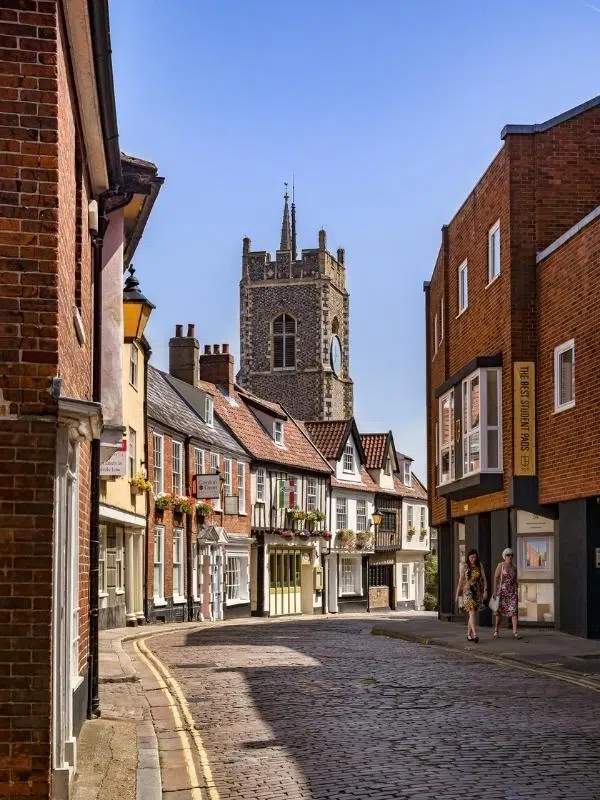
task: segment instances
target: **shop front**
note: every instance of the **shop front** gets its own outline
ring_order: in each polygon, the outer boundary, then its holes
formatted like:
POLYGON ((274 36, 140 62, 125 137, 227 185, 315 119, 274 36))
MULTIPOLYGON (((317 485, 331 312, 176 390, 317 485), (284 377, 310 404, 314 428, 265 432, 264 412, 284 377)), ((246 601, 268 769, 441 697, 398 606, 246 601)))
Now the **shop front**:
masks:
POLYGON ((192 541, 192 581, 195 588, 195 618, 210 621, 249 616, 250 612, 250 547, 253 540, 249 537, 227 533, 223 528, 215 526, 202 526, 192 541))

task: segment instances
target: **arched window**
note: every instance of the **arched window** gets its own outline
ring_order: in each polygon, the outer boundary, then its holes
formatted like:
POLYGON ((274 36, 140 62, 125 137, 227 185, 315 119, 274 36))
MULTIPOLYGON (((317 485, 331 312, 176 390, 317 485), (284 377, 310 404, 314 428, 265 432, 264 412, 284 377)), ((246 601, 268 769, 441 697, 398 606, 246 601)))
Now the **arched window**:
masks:
POLYGON ((273 366, 276 369, 291 368, 295 367, 296 345, 296 320, 291 316, 287 314, 282 314, 275 319, 273 323, 273 366))
POLYGON ((332 330, 332 334, 337 335, 339 332, 339 322, 337 316, 333 318, 331 329, 332 330))

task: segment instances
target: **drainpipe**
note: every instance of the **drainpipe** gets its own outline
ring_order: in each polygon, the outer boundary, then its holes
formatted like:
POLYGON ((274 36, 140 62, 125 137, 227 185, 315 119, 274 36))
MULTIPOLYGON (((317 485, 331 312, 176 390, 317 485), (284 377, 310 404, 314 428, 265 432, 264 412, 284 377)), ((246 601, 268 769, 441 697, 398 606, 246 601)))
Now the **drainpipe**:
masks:
MULTIPOLYGON (((148 367, 151 354, 151 350, 149 345, 144 338, 144 351, 145 355, 144 368, 144 398, 143 402, 144 436, 144 464, 147 480, 151 477, 148 472, 149 457, 148 440, 148 410, 147 406, 148 386, 148 367)), ((150 517, 150 497, 149 492, 145 492, 145 505, 146 527, 143 552, 143 572, 144 576, 143 593, 143 611, 146 621, 148 620, 147 599, 148 573, 148 549, 150 517)))
MULTIPOLYGON (((192 511, 186 514, 186 568, 187 576, 186 580, 187 586, 187 604, 188 610, 187 621, 193 620, 193 599, 194 595, 193 578, 192 549, 192 511)), ((184 437, 184 473, 186 476, 186 497, 191 498, 191 485, 189 474, 189 463, 190 465, 189 451, 191 440, 191 436, 184 437)))

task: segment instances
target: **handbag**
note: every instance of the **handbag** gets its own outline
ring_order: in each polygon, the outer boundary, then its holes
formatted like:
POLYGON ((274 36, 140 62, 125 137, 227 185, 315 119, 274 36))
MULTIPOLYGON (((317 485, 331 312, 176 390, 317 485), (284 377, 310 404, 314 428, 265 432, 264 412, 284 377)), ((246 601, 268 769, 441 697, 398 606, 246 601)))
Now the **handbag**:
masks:
POLYGON ((499 601, 498 597, 493 595, 490 599, 488 604, 489 608, 493 613, 497 613, 499 605, 499 601))

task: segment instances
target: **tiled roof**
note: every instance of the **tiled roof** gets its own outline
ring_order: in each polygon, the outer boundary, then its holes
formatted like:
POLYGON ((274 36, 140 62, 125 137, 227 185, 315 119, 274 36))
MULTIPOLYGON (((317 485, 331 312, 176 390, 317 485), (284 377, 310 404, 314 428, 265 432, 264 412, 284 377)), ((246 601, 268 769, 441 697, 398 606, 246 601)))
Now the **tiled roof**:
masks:
MULTIPOLYGON (((226 397, 214 384, 199 380, 198 388, 214 397, 214 413, 238 441, 256 460, 277 464, 287 467, 330 474, 331 470, 328 463, 312 443, 300 425, 279 404, 269 403, 273 411, 287 420, 284 424, 284 447, 277 446, 258 421, 243 398, 243 394, 233 390, 226 397)), ((177 389, 187 401, 193 403, 197 394, 196 390, 188 384, 177 380, 177 389)), ((176 380, 169 376, 168 380, 172 383, 176 380)))
POLYGON ((389 433, 375 433, 373 434, 361 434, 360 438, 365 453, 366 461, 366 467, 369 469, 380 469, 384 467, 384 460, 389 433))
POLYGON ((411 471, 411 486, 406 486, 402 481, 399 475, 394 475, 394 481, 395 493, 403 497, 419 499, 423 501, 427 501, 427 491, 423 485, 416 476, 411 471))
POLYGON ((338 488, 361 492, 375 493, 379 491, 379 488, 373 480, 365 468, 361 466, 361 483, 340 480, 333 476, 331 478, 331 484, 332 488, 338 488))
MULTIPOLYGON (((198 410, 178 389, 182 382, 149 365, 147 383, 147 402, 149 418, 171 429, 216 447, 231 454, 246 456, 246 452, 232 435, 219 421, 215 420, 214 427, 207 425, 198 414, 198 410)), ((199 402, 202 394, 187 384, 182 385, 190 390, 190 395, 199 402)))
POLYGON ((326 458, 338 460, 340 456, 340 450, 345 445, 351 426, 352 420, 327 421, 305 421, 304 425, 314 443, 326 458))

